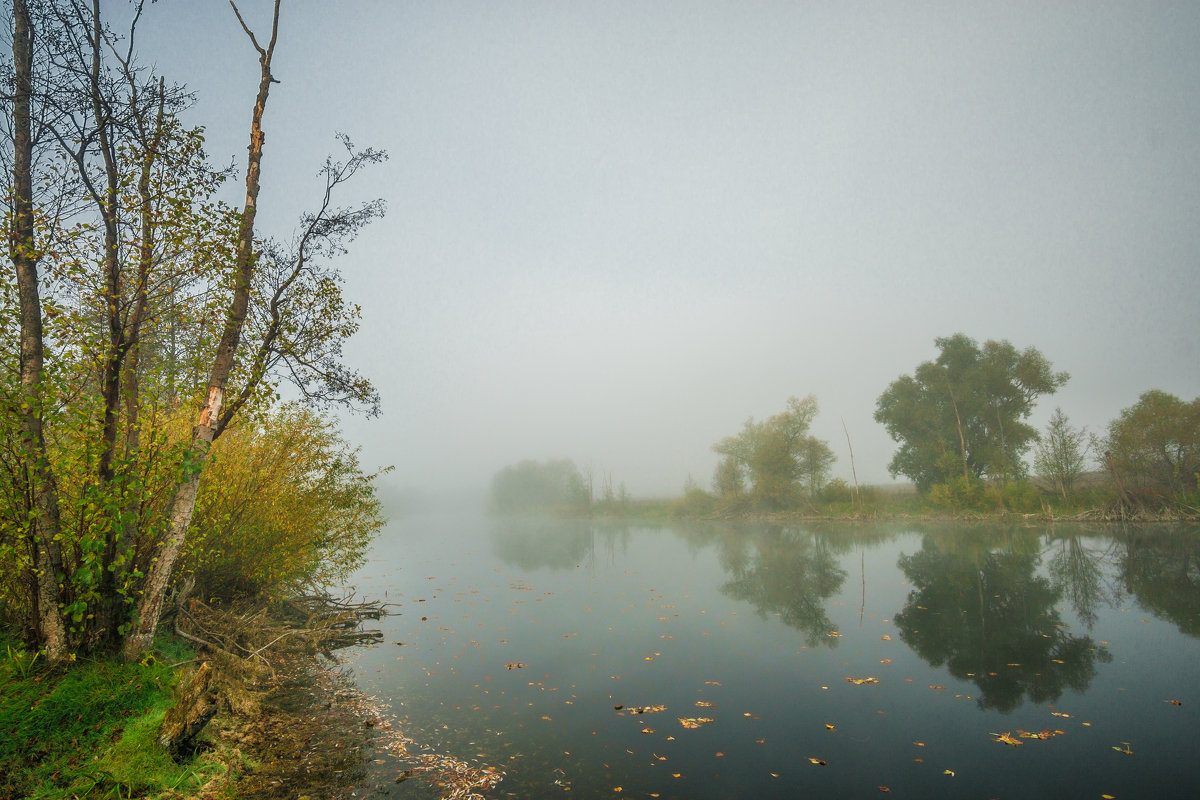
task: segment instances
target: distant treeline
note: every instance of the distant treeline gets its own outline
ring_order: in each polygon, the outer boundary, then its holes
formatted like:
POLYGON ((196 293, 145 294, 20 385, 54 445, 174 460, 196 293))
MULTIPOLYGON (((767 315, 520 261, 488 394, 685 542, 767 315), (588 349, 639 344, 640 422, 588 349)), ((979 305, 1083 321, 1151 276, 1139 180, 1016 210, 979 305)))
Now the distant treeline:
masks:
MULTIPOLYGON (((1067 414, 1058 407, 1043 432, 1027 424, 1039 397, 1054 393, 1070 379, 1032 346, 1019 351, 1008 341, 985 341, 982 346, 962 333, 936 340, 939 356, 892 382, 877 399, 875 416, 899 446, 888 466, 892 476, 909 478, 918 491, 910 498, 859 486, 850 437, 846 434, 854 483, 828 477, 836 458, 829 443, 808 433, 818 411, 816 397, 789 398, 785 410, 760 422, 749 418, 740 432, 712 445, 720 457, 708 491, 689 478, 682 496, 671 506, 675 514, 699 516, 781 512, 868 514, 883 510, 920 512, 930 510, 1032 513, 1086 512, 1121 517, 1136 513, 1200 515, 1200 398, 1187 402, 1160 390, 1149 390, 1098 434, 1072 425, 1067 414)), ((591 483, 568 461, 526 462, 498 472, 492 486, 492 505, 497 512, 553 508, 583 512, 592 508, 591 483)), ((613 500, 610 479, 606 499, 613 500)))

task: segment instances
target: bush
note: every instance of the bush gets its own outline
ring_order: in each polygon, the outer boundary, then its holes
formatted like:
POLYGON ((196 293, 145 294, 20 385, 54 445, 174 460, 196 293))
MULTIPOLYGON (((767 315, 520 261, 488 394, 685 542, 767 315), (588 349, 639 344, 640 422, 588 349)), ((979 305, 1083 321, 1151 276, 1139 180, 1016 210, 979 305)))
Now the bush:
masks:
POLYGON ((714 513, 718 505, 718 501, 716 497, 700 488, 693 487, 687 490, 685 494, 671 503, 669 511, 671 517, 699 517, 708 516, 714 513))
POLYGON ((342 439, 333 422, 307 409, 288 406, 260 420, 248 420, 226 431, 213 447, 211 460, 204 474, 181 573, 194 575, 205 597, 277 591, 339 582, 361 564, 374 533, 385 523, 372 481, 377 475, 362 472, 355 449, 342 439))
POLYGON ((1040 496, 1036 488, 1026 480, 1008 482, 1001 491, 1003 506, 1010 511, 1018 513, 1026 513, 1038 511, 1041 506, 1040 496))
POLYGON ((826 502, 833 503, 846 503, 851 502, 854 498, 853 490, 844 479, 836 478, 831 481, 823 487, 819 494, 820 499, 826 502))
POLYGON ((930 489, 928 498, 935 505, 955 510, 980 510, 986 508, 989 504, 988 492, 980 481, 961 476, 950 479, 946 482, 933 485, 930 489))

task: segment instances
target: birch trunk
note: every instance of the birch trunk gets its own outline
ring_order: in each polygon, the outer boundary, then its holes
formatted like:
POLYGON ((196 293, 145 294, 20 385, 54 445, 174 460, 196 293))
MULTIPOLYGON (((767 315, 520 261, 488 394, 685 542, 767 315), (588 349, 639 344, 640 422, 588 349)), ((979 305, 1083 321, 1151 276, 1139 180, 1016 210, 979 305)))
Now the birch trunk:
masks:
POLYGON ((151 648, 173 569, 186 543, 186 535, 194 511, 200 479, 212 441, 220 434, 219 424, 228 378, 234 362, 249 304, 251 281, 255 269, 254 244, 254 223, 260 184, 261 161, 264 139, 261 123, 273 78, 270 68, 277 37, 280 0, 275 0, 270 42, 265 48, 261 46, 242 18, 235 4, 230 0, 230 4, 251 41, 259 53, 261 70, 259 88, 252 116, 246 179, 246 194, 236 252, 235 282, 225 326, 214 359, 209 379, 207 396, 185 456, 179 483, 173 494, 168 532, 150 569, 137 610, 133 629, 125 640, 123 655, 127 661, 134 661, 151 648))

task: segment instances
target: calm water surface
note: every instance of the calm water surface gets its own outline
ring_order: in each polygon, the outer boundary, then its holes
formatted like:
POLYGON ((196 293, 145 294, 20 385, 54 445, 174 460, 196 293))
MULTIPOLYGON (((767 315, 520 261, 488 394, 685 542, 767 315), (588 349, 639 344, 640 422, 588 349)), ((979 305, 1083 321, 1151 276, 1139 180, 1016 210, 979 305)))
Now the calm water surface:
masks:
MULTIPOLYGON (((670 524, 661 527, 553 520, 496 520, 465 514, 415 517, 392 522, 356 583, 359 594, 395 601, 397 614, 383 621, 386 644, 350 653, 349 662, 363 690, 376 697, 409 738, 477 764, 502 768, 507 776, 489 797, 771 798, 895 796, 929 798, 1192 798, 1200 794, 1200 754, 1196 746, 1200 641, 1200 530, 1193 528, 1025 527, 915 523, 766 525, 670 524)), ((414 780, 392 785, 398 766, 389 762, 371 777, 396 797, 437 796, 414 780)))

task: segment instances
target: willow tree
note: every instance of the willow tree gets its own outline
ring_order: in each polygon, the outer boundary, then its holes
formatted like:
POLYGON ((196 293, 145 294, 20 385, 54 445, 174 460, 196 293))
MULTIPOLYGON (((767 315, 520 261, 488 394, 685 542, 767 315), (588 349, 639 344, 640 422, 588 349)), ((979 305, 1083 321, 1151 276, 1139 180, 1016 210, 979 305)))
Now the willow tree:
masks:
POLYGON ((920 363, 912 375, 900 376, 878 397, 875 418, 900 445, 888 468, 892 475, 906 475, 922 490, 960 475, 966 481, 984 479, 1003 480, 1024 474, 1023 456, 1038 437, 1038 431, 1025 422, 1032 412, 1038 397, 1055 392, 1069 379, 1066 372, 1054 372, 1049 361, 1033 346, 1020 351, 1007 341, 986 341, 982 347, 963 333, 935 340, 940 352, 936 360, 920 363))

